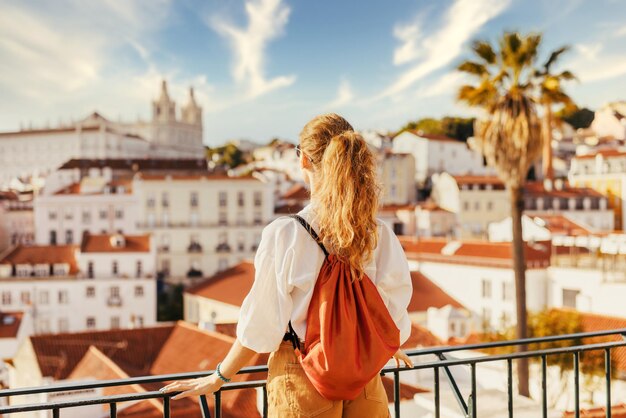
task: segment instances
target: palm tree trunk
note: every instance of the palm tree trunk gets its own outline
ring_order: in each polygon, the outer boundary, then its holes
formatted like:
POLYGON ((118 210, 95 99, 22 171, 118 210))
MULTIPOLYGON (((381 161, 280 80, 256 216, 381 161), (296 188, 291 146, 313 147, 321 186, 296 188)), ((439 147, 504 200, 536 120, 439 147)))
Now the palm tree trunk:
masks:
MULTIPOLYGON (((517 339, 527 338, 526 291, 524 245, 522 231, 522 218, 524 207, 523 190, 521 186, 510 187, 511 208, 513 241, 513 264, 514 268, 516 291, 517 339)), ((520 395, 529 397, 529 367, 527 358, 518 359, 517 367, 518 375, 518 391, 520 395)), ((525 345, 519 345, 517 351, 525 351, 528 347, 525 345)))
POLYGON ((552 143, 552 129, 551 125, 552 123, 551 104, 548 102, 544 102, 544 106, 545 114, 543 120, 542 132, 543 146, 543 179, 548 179, 552 181, 554 180, 553 160, 552 143))

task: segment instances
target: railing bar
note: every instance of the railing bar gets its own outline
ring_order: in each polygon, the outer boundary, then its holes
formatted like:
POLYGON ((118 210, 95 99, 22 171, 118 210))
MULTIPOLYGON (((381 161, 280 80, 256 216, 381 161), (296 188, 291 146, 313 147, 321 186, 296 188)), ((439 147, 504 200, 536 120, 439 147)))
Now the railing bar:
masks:
POLYGON ((605 367, 606 389, 606 418, 611 418, 612 413, 611 396, 611 349, 606 347, 605 352, 605 367))
POLYGON ((59 418, 60 416, 60 408, 53 408, 53 418, 59 418))
MULTIPOLYGON (((147 383, 163 382, 165 381, 208 376, 214 373, 214 370, 204 372, 192 372, 153 376, 146 376, 123 379, 103 380, 77 384, 64 384, 12 389, 0 389, 0 397, 46 393, 60 391, 77 390, 147 383)), ((421 369, 432 368, 437 365, 444 366, 467 364, 468 360, 480 362, 505 360, 509 358, 537 357, 543 354, 555 354, 602 349, 609 347, 626 347, 626 341, 621 342, 604 343, 571 347, 514 353, 506 355, 493 356, 460 360, 450 360, 446 362, 426 363, 413 367, 413 369, 421 369)), ((443 347, 425 350, 410 350, 405 353, 410 356, 415 356, 425 354, 433 354, 438 355, 444 352, 451 351, 490 348, 505 345, 501 344, 496 346, 492 343, 452 347, 448 349, 443 347)), ((577 338, 606 335, 625 334, 626 330, 619 330, 609 332, 572 334, 577 338)), ((253 366, 244 368, 236 374, 268 372, 267 366, 253 366)), ((238 389, 243 387, 230 384, 230 389, 227 384, 221 390, 238 389)), ((400 368, 391 367, 383 369, 383 373, 392 372, 400 368)), ((532 339, 525 339, 530 343, 532 339)), ((545 337, 543 341, 549 341, 545 337)))
POLYGON ((215 417, 217 418, 221 418, 221 391, 217 391, 216 393, 215 391, 215 417))
POLYGON ((513 385, 512 360, 507 358, 507 378, 508 400, 508 412, 509 418, 513 418, 513 385))
POLYGON ((170 418, 170 398, 171 397, 167 396, 163 398, 163 417, 166 418, 170 418))
POLYGON ((263 395, 263 409, 262 414, 263 412, 263 418, 267 418, 268 414, 268 402, 267 385, 266 385, 262 387, 263 395))
POLYGON ((435 413, 435 418, 440 418, 440 386, 439 371, 439 367, 435 367, 433 371, 434 373, 434 391, 435 413))
POLYGON ((476 374, 476 363, 472 362, 471 365, 471 413, 470 418, 477 418, 477 405, 476 374))
POLYGON ((210 409, 208 405, 208 401, 206 395, 200 395, 200 406, 201 410, 202 418, 211 418, 210 409))
POLYGON ((395 371, 394 374, 394 404, 395 418, 400 418, 400 388, 399 371, 395 371))
POLYGON ((580 402, 579 395, 580 397, 579 388, 579 371, 580 353, 575 351, 574 356, 574 369, 575 391, 575 417, 580 418, 580 402))
MULTIPOLYGON (((451 372, 447 366, 443 366, 445 373, 447 377, 452 390, 463 413, 467 415, 468 411, 468 407, 458 386, 455 379, 451 372)), ((443 363, 447 360, 443 353, 438 354, 443 363)))
POLYGON ((116 418, 117 416, 117 404, 115 403, 110 403, 110 418, 116 418))
POLYGON ((548 418, 547 399, 547 356, 542 354, 541 360, 542 382, 542 414, 543 418, 548 418))

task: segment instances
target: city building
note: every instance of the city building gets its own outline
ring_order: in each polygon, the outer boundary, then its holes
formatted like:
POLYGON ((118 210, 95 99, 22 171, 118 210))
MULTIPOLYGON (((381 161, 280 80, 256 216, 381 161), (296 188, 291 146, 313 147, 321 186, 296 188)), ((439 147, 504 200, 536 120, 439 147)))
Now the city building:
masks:
POLYGON ((618 230, 623 230, 626 220, 626 213, 624 210, 624 200, 626 197, 626 150, 615 148, 610 148, 593 152, 585 155, 579 155, 572 159, 570 171, 568 176, 570 184, 577 187, 585 187, 593 189, 602 195, 607 199, 608 207, 613 210, 614 220, 614 228, 618 230))
POLYGON ((622 141, 626 141, 626 102, 622 101, 618 102, 609 103, 595 111, 595 115, 590 127, 598 137, 606 137, 622 141))
MULTIPOLYGON (((473 320, 472 328, 476 330, 502 329, 515 323, 515 286, 512 255, 512 245, 508 243, 491 243, 484 241, 451 241, 436 238, 420 239, 413 237, 399 237, 407 256, 411 270, 416 271, 425 276, 444 292, 452 297, 469 311, 473 320)), ((548 306, 549 298, 547 293, 548 283, 548 268, 550 264, 551 250, 550 243, 541 242, 526 246, 526 260, 527 266, 526 279, 527 305, 529 310, 541 310, 548 306)))
POLYGON ((155 251, 149 235, 93 235, 86 233, 80 245, 53 245, 15 246, 0 256, 0 293, 2 310, 23 311, 32 317, 35 334, 118 328, 131 328, 153 325, 156 321, 156 306, 155 251))
POLYGON ((420 131, 405 131, 393 138, 393 153, 409 153, 414 156, 415 164, 415 181, 420 185, 424 185, 430 176, 437 173, 446 172, 456 175, 484 175, 493 171, 485 165, 481 154, 469 148, 466 143, 441 135, 427 134, 420 131))
POLYGON ((139 199, 139 230, 153 234, 157 251, 157 271, 175 281, 207 277, 232 266, 244 259, 253 257, 261 237, 262 228, 272 219, 274 204, 271 185, 263 182, 252 176, 231 177, 223 174, 212 173, 189 175, 155 175, 139 173, 133 179, 133 191, 139 199))
POLYGON ((448 210, 441 208, 432 201, 425 201, 427 202, 398 205, 385 205, 381 207, 378 214, 381 219, 393 227, 394 231, 397 235, 401 235, 425 237, 456 237, 458 234, 458 222, 456 214, 448 210))
POLYGON ((33 208, 33 193, 20 193, 16 191, 0 191, 0 254, 9 247, 15 245, 25 245, 32 244, 35 239, 35 234, 33 208))
POLYGON ((415 180, 415 159, 413 155, 409 153, 394 153, 387 151, 378 155, 378 180, 382 188, 380 199, 382 205, 403 205, 413 203, 417 200, 417 186, 415 180))
POLYGON ((177 115, 175 103, 168 94, 166 82, 162 82, 160 97, 152 103, 152 119, 148 122, 140 120, 132 123, 114 122, 95 112, 80 121, 67 123, 54 127, 35 128, 29 127, 13 132, 0 132, 0 186, 9 184, 13 179, 28 179, 34 177, 45 177, 67 161, 74 158, 98 159, 111 158, 145 158, 149 157, 162 158, 198 158, 204 155, 204 148, 202 140, 202 110, 195 100, 192 88, 190 92, 188 102, 181 110, 181 116, 177 115))

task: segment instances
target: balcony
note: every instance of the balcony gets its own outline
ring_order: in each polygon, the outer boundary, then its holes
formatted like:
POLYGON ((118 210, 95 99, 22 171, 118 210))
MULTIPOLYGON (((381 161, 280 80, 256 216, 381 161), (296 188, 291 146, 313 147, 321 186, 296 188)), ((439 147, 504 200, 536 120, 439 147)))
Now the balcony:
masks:
POLYGON ((120 296, 109 296, 107 299, 107 306, 112 307, 118 307, 122 306, 122 300, 120 296))
POLYGON ((202 247, 199 243, 193 242, 189 244, 189 245, 187 248, 187 252, 190 253, 201 253, 202 251, 202 247))
MULTIPOLYGON (((580 380, 581 372, 586 365, 585 361, 598 361, 584 355, 594 351, 601 353, 604 370, 601 379, 605 392, 603 406, 611 411, 612 350, 626 346, 626 329, 604 331, 456 346, 444 346, 406 351, 414 360, 415 366, 411 368, 388 366, 381 370, 381 375, 391 375, 393 382, 393 409, 395 418, 401 417, 400 382, 400 373, 413 373, 420 370, 432 372, 432 398, 426 416, 443 417, 452 415, 473 418, 484 415, 490 417, 503 416, 516 417, 522 403, 514 395, 514 360, 522 358, 537 359, 539 374, 531 374, 531 384, 540 389, 536 395, 537 408, 528 416, 528 408, 521 411, 523 416, 543 417, 564 415, 548 408, 548 387, 557 384, 548 378, 548 363, 559 357, 572 356, 574 416, 581 416, 580 380), (477 380, 481 372, 489 369, 478 370, 486 365, 493 365, 499 362, 504 365, 506 383, 500 393, 500 399, 494 399, 494 391, 489 391, 487 399, 481 402, 482 389, 478 389, 477 380), (455 401, 442 403, 442 397, 448 387, 455 401), (465 371, 469 378, 467 382, 457 382, 459 370, 465 371), (493 351, 506 352, 520 350, 509 354, 477 354, 476 351, 493 351), (498 400, 508 412, 496 410, 494 416, 493 403, 498 400), (598 342, 598 338, 619 337, 618 341, 598 342), (534 346, 538 349, 525 349, 534 346), (450 372, 453 366, 455 373, 450 372)), ((133 392, 103 396, 92 396, 94 389, 157 383, 161 386, 167 381, 208 376, 215 371, 194 372, 74 383, 62 383, 37 387, 24 387, 0 390, 0 398, 13 397, 23 395, 83 392, 87 396, 64 401, 42 401, 38 403, 0 406, 0 414, 34 411, 51 411, 53 417, 59 417, 62 409, 94 405, 109 405, 109 417, 117 417, 117 403, 150 399, 163 400, 163 418, 171 415, 171 398, 176 392, 167 394, 157 391, 133 392)), ((248 388, 259 388, 263 398, 258 407, 263 416, 267 416, 267 393, 265 389, 265 380, 250 380, 223 385, 221 390, 212 395, 211 407, 206 395, 199 396, 199 408, 204 418, 221 416, 221 397, 223 392, 248 388)), ((239 374, 267 373, 267 366, 255 366, 242 369, 239 374)))
POLYGON ((221 243, 216 246, 215 251, 218 253, 226 253, 231 252, 231 248, 229 244, 225 243, 221 243))

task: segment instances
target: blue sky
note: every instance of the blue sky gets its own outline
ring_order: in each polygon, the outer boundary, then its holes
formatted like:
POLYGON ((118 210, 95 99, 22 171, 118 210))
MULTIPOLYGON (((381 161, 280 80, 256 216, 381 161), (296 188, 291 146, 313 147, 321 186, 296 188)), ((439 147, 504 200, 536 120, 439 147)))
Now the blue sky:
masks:
POLYGON ((188 86, 193 85, 204 109, 205 143, 213 146, 238 137, 264 142, 276 136, 296 141, 300 128, 315 114, 333 110, 346 116, 356 128, 393 130, 416 118, 449 114, 472 115, 474 111, 454 102, 454 93, 464 79, 453 69, 465 57, 469 57, 469 45, 474 38, 493 40, 505 30, 542 31, 544 35, 543 53, 567 43, 573 48, 563 59, 561 64, 576 73, 580 80, 567 87, 579 105, 596 108, 607 102, 626 98, 626 2, 618 0, 397 0, 391 1, 259 0, 0 0, 0 131, 19 129, 20 124, 40 126, 81 118, 95 109, 112 119, 150 118, 150 101, 157 96, 161 78, 168 79, 171 95, 180 103, 186 102, 188 86))

